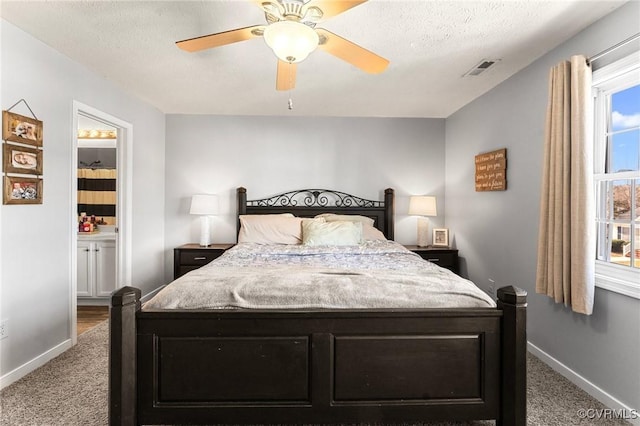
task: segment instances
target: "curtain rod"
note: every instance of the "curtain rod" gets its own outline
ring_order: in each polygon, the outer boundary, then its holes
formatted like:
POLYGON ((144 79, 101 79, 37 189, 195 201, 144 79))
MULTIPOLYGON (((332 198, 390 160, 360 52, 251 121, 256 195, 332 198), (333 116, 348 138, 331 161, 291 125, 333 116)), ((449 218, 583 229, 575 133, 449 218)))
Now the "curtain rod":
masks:
POLYGON ((604 56, 625 45, 639 38, 640 38, 640 33, 637 33, 609 48, 602 51, 597 54, 592 56, 593 57, 588 58, 588 62, 592 62, 604 56))

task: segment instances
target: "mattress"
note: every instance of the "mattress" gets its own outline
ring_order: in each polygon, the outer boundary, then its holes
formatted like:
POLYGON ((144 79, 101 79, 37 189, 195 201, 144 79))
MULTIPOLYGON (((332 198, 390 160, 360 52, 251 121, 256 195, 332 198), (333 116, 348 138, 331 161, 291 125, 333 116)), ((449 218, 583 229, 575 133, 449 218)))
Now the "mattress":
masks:
POLYGON ((145 310, 158 309, 396 309, 494 307, 496 303, 474 284, 446 269, 424 260, 394 241, 366 241, 358 246, 327 246, 238 244, 214 261, 181 277, 168 285, 143 306, 145 310))

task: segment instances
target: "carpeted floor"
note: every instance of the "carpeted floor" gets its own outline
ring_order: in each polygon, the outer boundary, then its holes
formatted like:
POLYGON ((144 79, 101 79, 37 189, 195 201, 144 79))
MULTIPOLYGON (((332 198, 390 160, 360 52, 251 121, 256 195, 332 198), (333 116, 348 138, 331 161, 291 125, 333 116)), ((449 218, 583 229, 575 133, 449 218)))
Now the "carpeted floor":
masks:
POLYGON ((108 320, 78 336, 78 344, 35 371, 2 390, 0 394, 0 425, 4 426, 107 425, 108 355, 108 320))
MULTIPOLYGON (((0 425, 5 426, 80 426, 107 425, 108 349, 108 322, 105 322, 79 336, 77 345, 37 370, 0 392, 0 425)), ((582 419, 577 414, 579 409, 601 409, 605 407, 533 356, 528 356, 528 425, 602 425, 629 424, 623 421, 582 419)), ((456 423, 456 425, 493 425, 492 420, 467 423, 456 423)))

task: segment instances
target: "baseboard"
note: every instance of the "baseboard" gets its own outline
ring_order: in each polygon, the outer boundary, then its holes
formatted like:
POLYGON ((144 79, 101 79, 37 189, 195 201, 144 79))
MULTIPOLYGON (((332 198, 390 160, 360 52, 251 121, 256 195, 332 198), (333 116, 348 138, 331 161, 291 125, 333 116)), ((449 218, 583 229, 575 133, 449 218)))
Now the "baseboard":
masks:
POLYGON ((77 306, 110 306, 111 299, 109 298, 92 298, 94 299, 89 298, 85 299, 81 298, 77 298, 77 306))
POLYGON ((13 383, 50 361, 72 347, 72 343, 71 339, 68 339, 19 367, 0 377, 0 389, 3 389, 13 383))
MULTIPOLYGON (((19 367, 0 377, 0 389, 3 389, 13 383, 50 361, 72 347, 72 340, 68 339, 42 354, 19 367)), ((152 298, 155 294, 161 290, 164 286, 162 286, 142 297, 140 301, 145 302, 152 298)), ((106 299, 107 304, 111 299, 106 299)))
POLYGON ((546 364, 584 391, 599 401, 607 407, 616 410, 621 410, 629 416, 636 417, 633 419, 624 419, 632 424, 640 426, 640 413, 622 402, 607 392, 573 370, 530 342, 528 342, 528 351, 537 357, 546 364))
MULTIPOLYGON (((110 306, 111 302, 111 297, 103 298, 80 298, 80 296, 77 300, 77 306, 110 306)), ((149 300, 167 285, 163 285, 158 288, 152 291, 141 298, 141 302, 143 303, 149 300)))
POLYGON ((167 286, 165 285, 163 285, 158 288, 152 291, 141 297, 141 303, 144 303, 151 299, 156 294, 165 287, 167 286))

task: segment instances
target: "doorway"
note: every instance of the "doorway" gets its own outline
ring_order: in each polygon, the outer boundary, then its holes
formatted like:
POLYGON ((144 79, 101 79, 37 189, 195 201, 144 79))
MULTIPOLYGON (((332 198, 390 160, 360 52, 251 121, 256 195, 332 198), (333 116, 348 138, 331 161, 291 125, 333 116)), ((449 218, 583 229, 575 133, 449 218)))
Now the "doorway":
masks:
POLYGON ((73 138, 71 184, 72 231, 71 242, 71 283, 70 336, 75 346, 78 338, 78 306, 109 306, 111 292, 130 283, 130 270, 131 238, 129 229, 131 222, 131 157, 132 125, 122 120, 84 104, 73 101, 73 138))

